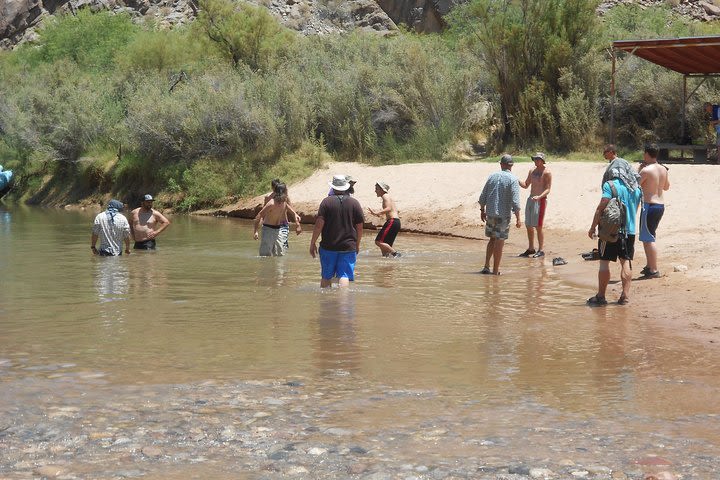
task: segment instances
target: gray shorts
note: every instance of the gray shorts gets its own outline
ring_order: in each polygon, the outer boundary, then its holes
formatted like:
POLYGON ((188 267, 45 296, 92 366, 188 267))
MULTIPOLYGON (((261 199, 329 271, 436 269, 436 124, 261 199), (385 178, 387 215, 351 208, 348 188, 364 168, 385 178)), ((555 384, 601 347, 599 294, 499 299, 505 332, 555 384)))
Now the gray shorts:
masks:
POLYGON ((287 250, 288 230, 286 226, 282 225, 269 225, 263 224, 259 253, 260 256, 281 256, 285 255, 287 250))
POLYGON ((499 217, 487 216, 485 228, 485 233, 487 237, 502 239, 508 239, 510 222, 510 217, 499 217))

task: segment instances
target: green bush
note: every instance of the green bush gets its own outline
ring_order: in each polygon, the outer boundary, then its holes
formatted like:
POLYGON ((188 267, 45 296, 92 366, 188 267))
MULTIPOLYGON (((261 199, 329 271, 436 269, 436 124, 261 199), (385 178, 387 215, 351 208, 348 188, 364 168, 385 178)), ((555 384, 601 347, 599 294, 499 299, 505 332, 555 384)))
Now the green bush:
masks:
POLYGON ((185 196, 178 208, 182 210, 189 210, 211 206, 218 200, 226 196, 229 192, 228 182, 233 178, 228 175, 227 169, 215 162, 204 160, 194 164, 183 173, 182 180, 185 196))
POLYGON ((75 15, 61 15, 48 17, 39 33, 40 38, 37 47, 27 50, 28 56, 31 62, 51 63, 57 60, 70 60, 83 68, 102 70, 113 67, 115 53, 132 40, 139 30, 128 14, 113 14, 109 12, 92 13, 89 9, 82 9, 75 15))

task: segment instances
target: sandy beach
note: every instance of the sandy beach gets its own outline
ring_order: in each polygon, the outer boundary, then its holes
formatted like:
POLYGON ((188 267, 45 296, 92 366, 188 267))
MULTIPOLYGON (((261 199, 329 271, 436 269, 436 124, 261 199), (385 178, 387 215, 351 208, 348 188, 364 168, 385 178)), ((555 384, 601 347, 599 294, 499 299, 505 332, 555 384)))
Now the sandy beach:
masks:
MULTIPOLYGON (((705 343, 720 344, 720 322, 716 312, 720 310, 720 295, 715 294, 720 274, 720 251, 713 248, 720 229, 720 212, 707 206, 717 203, 720 193, 720 166, 673 164, 669 166, 671 187, 665 198, 666 210, 658 230, 659 268, 663 276, 659 279, 634 282, 630 308, 636 310, 638 316, 656 318, 657 322, 684 336, 693 337, 705 343)), ((381 204, 374 192, 374 182, 381 180, 389 184, 391 194, 399 206, 403 232, 478 238, 478 269, 482 266, 485 242, 477 199, 487 176, 500 168, 497 163, 469 162, 465 163, 432 163, 374 167, 355 163, 332 163, 301 182, 289 185, 291 200, 305 222, 312 222, 319 203, 328 190, 328 181, 337 173, 352 175, 357 180, 355 196, 364 207, 376 208, 381 204)), ((546 219, 546 259, 529 261, 528 268, 553 268, 573 283, 587 286, 589 298, 596 285, 597 263, 583 261, 579 254, 591 250, 596 244, 586 236, 594 211, 600 198, 600 180, 607 164, 603 162, 554 162, 549 157, 548 166, 554 175, 546 219), (566 258, 568 265, 552 267, 552 259, 559 256, 566 258)), ((216 214, 251 218, 260 206, 263 197, 255 197, 223 208, 216 214)), ((525 227, 512 230, 504 251, 507 256, 519 254, 527 247, 525 227)), ((637 243, 633 272, 639 272, 645 261, 642 244, 637 243)), ((609 298, 619 296, 619 268, 614 266, 609 298)), ((532 163, 515 163, 512 172, 524 180, 532 163)), ((366 215, 366 228, 378 227, 382 224, 379 218, 366 215)), ((521 190, 521 203, 523 207, 530 190, 521 190)), ((402 250, 402 232, 395 246, 402 250)), ((372 241, 373 232, 369 232, 364 241, 372 241)))

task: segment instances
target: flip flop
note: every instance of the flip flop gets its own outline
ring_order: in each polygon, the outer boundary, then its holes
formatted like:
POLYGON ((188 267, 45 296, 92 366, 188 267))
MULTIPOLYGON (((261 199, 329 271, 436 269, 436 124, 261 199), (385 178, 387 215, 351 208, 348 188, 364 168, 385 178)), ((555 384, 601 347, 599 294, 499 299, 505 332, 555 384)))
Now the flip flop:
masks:
POLYGON ((487 267, 485 267, 478 273, 486 275, 492 274, 491 270, 487 267))
POLYGON ((536 253, 537 252, 533 249, 527 249, 526 251, 518 255, 518 257, 523 257, 527 258, 536 253))
POLYGON ((568 262, 564 259, 561 257, 555 257, 552 262, 553 266, 564 265, 566 265, 568 262))

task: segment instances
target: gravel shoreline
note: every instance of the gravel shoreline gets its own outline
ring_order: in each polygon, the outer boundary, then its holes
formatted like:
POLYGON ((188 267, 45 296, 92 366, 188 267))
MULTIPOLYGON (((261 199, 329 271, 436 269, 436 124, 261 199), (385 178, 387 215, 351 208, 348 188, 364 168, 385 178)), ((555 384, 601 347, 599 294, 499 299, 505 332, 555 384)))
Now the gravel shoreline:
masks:
MULTIPOLYGON (((348 378, 298 379, 174 385, 111 385, 99 375, 85 373, 43 378, 4 376, 0 384, 0 478, 10 480, 42 477, 63 479, 180 478, 280 478, 437 479, 523 480, 532 478, 647 479, 713 478, 720 458, 716 444, 667 433, 653 433, 655 418, 604 419, 560 412, 527 399, 494 400, 450 397, 431 391, 393 389, 382 385, 359 384, 348 378)), ((679 423, 699 428, 718 419, 708 416, 681 419, 679 423)))

